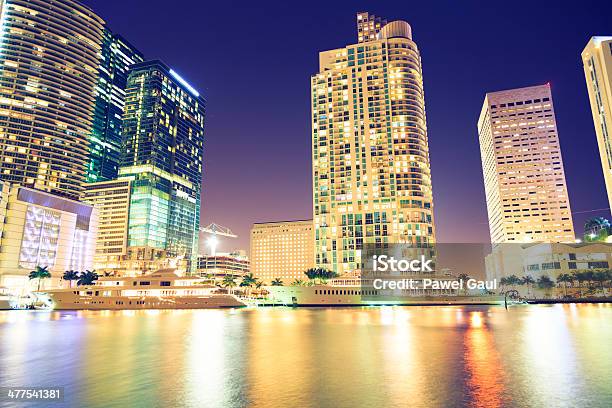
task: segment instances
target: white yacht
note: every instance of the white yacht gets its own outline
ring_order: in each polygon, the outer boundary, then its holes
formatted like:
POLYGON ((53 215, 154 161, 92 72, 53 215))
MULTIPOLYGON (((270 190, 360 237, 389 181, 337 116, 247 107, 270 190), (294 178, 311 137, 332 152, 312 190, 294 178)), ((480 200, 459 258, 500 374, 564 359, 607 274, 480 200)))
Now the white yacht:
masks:
POLYGON ((6 310, 13 309, 14 307, 14 301, 8 289, 3 287, 0 287, 0 310, 6 310))
POLYGON ((35 293, 39 300, 43 302, 47 307, 59 310, 113 310, 136 309, 195 309, 243 307, 247 305, 233 294, 219 293, 219 287, 207 284, 200 278, 178 276, 174 269, 163 269, 150 274, 133 277, 100 277, 94 285, 45 290, 35 293))

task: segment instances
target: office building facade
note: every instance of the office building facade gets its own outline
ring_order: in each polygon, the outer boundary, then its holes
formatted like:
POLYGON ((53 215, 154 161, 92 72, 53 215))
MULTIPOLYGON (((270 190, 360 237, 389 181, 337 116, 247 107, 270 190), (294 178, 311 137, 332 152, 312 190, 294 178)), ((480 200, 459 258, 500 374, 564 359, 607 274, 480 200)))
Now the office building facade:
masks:
POLYGON ((173 258, 181 264, 180 269, 193 273, 196 266, 200 217, 200 209, 204 131, 204 99, 188 83, 161 61, 149 61, 131 66, 126 91, 126 102, 123 127, 125 149, 118 175, 132 178, 129 211, 127 253, 129 259, 137 261, 139 271, 155 270, 163 260, 173 258))
POLYGON ((361 253, 364 246, 385 247, 393 243, 404 243, 416 246, 426 246, 435 242, 432 189, 421 60, 417 45, 412 39, 411 27, 404 21, 387 22, 380 18, 367 13, 358 13, 357 18, 358 43, 341 48, 319 53, 319 72, 311 77, 313 179, 313 214, 314 220, 316 265, 342 274, 360 269, 361 253))
POLYGON ((95 104, 90 145, 90 154, 87 168, 86 181, 93 182, 111 180, 117 177, 119 167, 121 163, 122 145, 122 121, 125 103, 125 93, 128 73, 130 66, 144 61, 143 55, 125 39, 105 28, 103 34, 101 49, 101 55, 95 95, 95 104))
POLYGON ((275 279, 281 279, 286 285, 296 280, 306 280, 305 270, 315 267, 314 250, 314 229, 312 220, 299 220, 278 222, 258 223, 254 224, 251 230, 250 247, 251 273, 268 285, 275 279))
POLYGON ((574 243, 575 238, 571 213, 550 85, 537 86, 487 93, 483 105, 478 123, 479 138, 491 240, 492 244, 511 243, 552 242, 574 243))
POLYGON ((131 178, 121 178, 117 179, 86 184, 82 201, 94 206, 98 212, 98 230, 93 261, 95 270, 100 274, 128 275, 131 270, 129 261, 127 257, 128 221, 131 192, 131 178))
POLYGON ((585 75, 594 125, 597 139, 609 204, 612 208, 612 36, 606 37, 592 37, 583 51, 582 56, 585 75))
POLYGON ((88 8, 76 0, 2 0, 0 7, 0 179, 9 182, 72 198, 79 198, 89 159, 92 120, 104 21, 88 8))

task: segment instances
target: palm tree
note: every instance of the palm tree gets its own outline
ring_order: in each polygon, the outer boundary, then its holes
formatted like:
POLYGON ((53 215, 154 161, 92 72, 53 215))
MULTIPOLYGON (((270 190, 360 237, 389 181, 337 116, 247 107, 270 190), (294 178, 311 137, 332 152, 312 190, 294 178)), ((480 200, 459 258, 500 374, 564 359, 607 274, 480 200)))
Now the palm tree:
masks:
POLYGON ((514 289, 516 289, 516 286, 522 284, 522 280, 518 277, 515 275, 511 275, 507 277, 507 283, 514 289))
POLYGON ((256 278, 252 275, 254 274, 250 273, 245 275, 242 278, 242 280, 239 285, 241 287, 246 287, 247 289, 247 293, 250 294, 251 288, 256 282, 256 278))
POLYGON ((275 278, 275 279, 271 281, 271 285, 274 286, 283 286, 283 281, 279 278, 275 278))
POLYGON ((605 271, 601 270, 594 273, 593 278, 594 281, 599 282, 602 291, 604 296, 605 296, 604 282, 608 280, 608 271, 605 271))
POLYGON ((253 285, 257 288, 255 289, 259 289, 263 286, 263 282, 260 280, 256 280, 255 284, 253 285))
POLYGON ((245 287, 249 287, 253 286, 256 282, 256 279, 252 273, 251 273, 244 275, 240 284, 240 286, 245 287))
POLYGON ((563 283, 564 291, 566 298, 567 296, 567 291, 568 283, 569 283, 573 282, 573 278, 570 274, 564 273, 565 274, 561 274, 556 278, 557 283, 563 283))
POLYGON ((51 278, 51 275, 49 271, 47 266, 42 267, 40 266, 36 266, 35 270, 31 271, 29 274, 29 280, 38 279, 38 284, 37 291, 40 291, 40 288, 42 280, 43 279, 51 278))
POLYGON ((582 297, 582 281, 583 283, 586 279, 584 272, 580 271, 575 271, 577 272, 573 272, 573 276, 574 280, 578 282, 580 297, 582 297))
POLYGON ((69 282, 69 287, 73 288, 72 287, 72 281, 75 281, 79 279, 79 272, 72 270, 68 270, 63 274, 62 279, 69 282))
POLYGON ((86 271, 81 273, 77 281, 77 286, 83 286, 95 284, 94 283, 97 279, 98 281, 98 274, 93 271, 86 270, 86 271))
POLYGON ((525 275, 521 280, 521 284, 527 285, 528 291, 528 296, 529 296, 531 292, 531 288, 535 281, 531 276, 527 275, 525 275))
POLYGON ((236 286, 235 278, 233 276, 229 275, 225 275, 223 279, 222 284, 225 288, 229 288, 229 292, 231 295, 232 291, 232 288, 236 286))
POLYGON ((469 275, 465 274, 466 273, 462 273, 457 276, 457 279, 462 281, 465 282, 470 279, 469 275))
POLYGON ((324 268, 310 268, 304 272, 308 278, 312 281, 317 281, 320 283, 333 278, 337 277, 338 275, 337 273, 324 268))
POLYGON ((587 282, 587 287, 590 289, 592 289, 594 278, 595 272, 592 270, 588 270, 584 272, 583 273, 584 278, 587 282))
POLYGON ((554 285, 553 281, 549 276, 545 275, 542 276, 537 279, 537 284, 539 288, 544 290, 547 295, 549 291, 554 285))
POLYGON ((302 286, 304 285, 304 281, 300 279, 298 279, 294 280, 291 284, 291 286, 302 286))

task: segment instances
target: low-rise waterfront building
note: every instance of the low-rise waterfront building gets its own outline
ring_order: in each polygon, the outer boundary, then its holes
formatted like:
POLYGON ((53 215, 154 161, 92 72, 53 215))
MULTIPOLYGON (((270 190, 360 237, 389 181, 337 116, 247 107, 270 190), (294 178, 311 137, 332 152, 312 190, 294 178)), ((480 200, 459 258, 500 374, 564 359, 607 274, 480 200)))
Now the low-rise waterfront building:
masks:
POLYGON ((304 271, 315 266, 314 253, 314 232, 312 220, 298 220, 296 221, 285 221, 254 224, 251 233, 250 247, 251 265, 251 272, 265 283, 269 284, 274 279, 281 279, 286 284, 298 279, 305 279, 304 271))
POLYGON ((536 280, 543 275, 555 279, 561 274, 570 274, 574 272, 592 269, 609 269, 612 264, 612 244, 598 243, 577 243, 573 244, 557 243, 511 244, 497 245, 485 260, 487 280, 498 279, 514 275, 518 277, 528 275, 536 280))
POLYGON ((201 277, 210 277, 217 281, 221 281, 226 276, 232 276, 236 278, 240 278, 250 272, 250 263, 245 251, 235 251, 228 253, 218 253, 214 255, 201 255, 198 257, 197 272, 201 277))
POLYGON ((65 270, 81 271, 93 268, 93 256, 98 224, 98 213, 94 206, 34 189, 15 185, 10 186, 6 183, 2 183, 0 212, 1 228, 0 247, 0 286, 18 289, 27 289, 29 285, 28 274, 38 266, 47 267, 52 276, 41 284, 48 287, 57 286, 65 270))

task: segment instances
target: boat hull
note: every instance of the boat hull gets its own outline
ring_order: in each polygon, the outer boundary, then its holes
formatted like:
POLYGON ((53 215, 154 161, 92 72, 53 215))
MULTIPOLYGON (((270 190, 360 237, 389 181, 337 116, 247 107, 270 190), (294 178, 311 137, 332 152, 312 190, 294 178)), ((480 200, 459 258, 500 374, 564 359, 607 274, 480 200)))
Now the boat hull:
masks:
POLYGON ((108 297, 106 298, 81 296, 77 298, 67 296, 55 295, 50 297, 47 303, 49 307, 55 310, 134 310, 157 309, 204 309, 227 308, 235 308, 247 306, 235 296, 227 295, 199 296, 166 298, 128 297, 108 297))
POLYGON ((365 296, 350 293, 359 293, 359 287, 336 288, 331 290, 325 290, 329 287, 317 286, 306 287, 267 287, 266 289, 269 293, 268 304, 316 307, 343 306, 381 306, 386 305, 409 306, 431 306, 454 305, 504 305, 504 297, 496 295, 465 295, 455 294, 451 295, 421 296, 384 297, 379 300, 372 296, 365 296))

